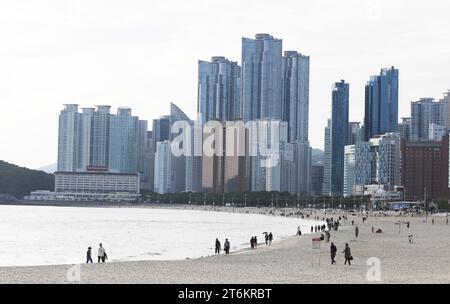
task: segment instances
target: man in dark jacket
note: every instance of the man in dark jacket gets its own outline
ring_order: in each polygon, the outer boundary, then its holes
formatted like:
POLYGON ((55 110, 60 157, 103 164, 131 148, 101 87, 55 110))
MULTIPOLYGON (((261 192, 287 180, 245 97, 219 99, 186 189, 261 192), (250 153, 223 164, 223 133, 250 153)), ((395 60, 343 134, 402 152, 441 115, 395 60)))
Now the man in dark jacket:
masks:
POLYGON ((87 254, 87 259, 86 263, 93 263, 92 256, 92 248, 90 247, 88 247, 87 254))
POLYGON ((345 260, 344 265, 348 264, 347 263, 347 261, 349 265, 351 265, 351 261, 353 258, 351 254, 351 251, 349 246, 347 242, 345 245, 345 248, 343 252, 344 254, 345 260))
POLYGON ((331 265, 336 264, 335 257, 337 252, 337 248, 332 241, 330 248, 331 260, 331 265))

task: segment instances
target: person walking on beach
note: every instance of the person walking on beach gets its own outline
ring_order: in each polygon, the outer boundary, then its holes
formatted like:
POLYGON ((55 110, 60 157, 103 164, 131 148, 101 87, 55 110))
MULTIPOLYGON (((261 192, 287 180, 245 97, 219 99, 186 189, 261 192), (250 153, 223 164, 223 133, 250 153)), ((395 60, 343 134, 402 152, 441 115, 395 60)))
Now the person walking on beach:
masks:
POLYGON ((90 247, 88 247, 87 254, 87 258, 86 263, 93 263, 92 256, 92 248, 90 247))
POLYGON ((226 255, 230 254, 229 253, 230 247, 230 243, 228 239, 226 239, 224 243, 224 250, 226 255))
POLYGON ((103 262, 101 263, 105 263, 106 255, 105 249, 103 248, 102 243, 99 244, 98 255, 98 263, 103 262))
POLYGON ((345 245, 345 247, 344 252, 343 250, 345 260, 344 265, 348 264, 347 263, 347 261, 349 265, 351 265, 351 261, 353 258, 351 254, 351 251, 349 246, 347 242, 345 245))
POLYGON ((359 229, 357 225, 355 228, 355 235, 357 239, 359 234, 359 229))
POLYGON ((254 248, 257 248, 257 238, 258 237, 254 236, 254 248))
POLYGON ((432 220, 432 224, 434 225, 434 217, 432 220))
POLYGON ((215 245, 215 256, 216 254, 218 255, 220 254, 221 246, 221 244, 219 240, 217 239, 219 238, 216 238, 215 245))
POLYGON ((371 229, 372 233, 374 233, 374 227, 373 225, 371 229))
POLYGON ((312 225, 311 227, 311 232, 312 234, 314 229, 312 225))
POLYGON ((269 237, 267 232, 265 235, 265 244, 268 245, 268 243, 269 237))
POLYGON ((270 247, 273 239, 273 236, 271 232, 270 232, 268 237, 269 243, 269 245, 270 247))
POLYGON ((333 241, 330 246, 331 263, 332 265, 335 264, 336 264, 335 257, 337 252, 337 248, 334 244, 333 241))

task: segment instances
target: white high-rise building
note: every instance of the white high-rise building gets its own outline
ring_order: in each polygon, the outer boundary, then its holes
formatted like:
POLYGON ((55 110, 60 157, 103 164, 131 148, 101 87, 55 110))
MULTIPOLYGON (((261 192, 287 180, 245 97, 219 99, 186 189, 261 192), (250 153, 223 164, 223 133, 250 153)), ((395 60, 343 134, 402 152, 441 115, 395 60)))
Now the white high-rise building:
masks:
POLYGON ((173 192, 173 188, 174 178, 171 164, 172 160, 171 146, 169 141, 165 141, 163 142, 157 142, 157 148, 155 158, 154 188, 155 192, 160 194, 171 193, 173 192))
POLYGON ((79 147, 80 153, 80 162, 78 167, 78 171, 82 172, 86 171, 88 166, 90 165, 91 147, 92 147, 91 142, 92 122, 93 116, 95 109, 93 108, 83 108, 82 111, 80 121, 80 139, 79 143, 80 149, 79 147))
POLYGON ((76 172, 80 165, 80 115, 78 112, 78 104, 66 104, 65 107, 61 112, 59 118, 58 147, 58 158, 57 167, 58 171, 71 172, 76 172))
POLYGON ((354 191, 354 186, 356 185, 355 180, 356 164, 355 145, 350 145, 345 147, 344 162, 344 197, 349 197, 353 195, 354 191))
POLYGON ((441 125, 434 124, 430 124, 429 129, 429 134, 428 139, 432 141, 442 141, 442 139, 447 133, 448 132, 446 127, 441 125))

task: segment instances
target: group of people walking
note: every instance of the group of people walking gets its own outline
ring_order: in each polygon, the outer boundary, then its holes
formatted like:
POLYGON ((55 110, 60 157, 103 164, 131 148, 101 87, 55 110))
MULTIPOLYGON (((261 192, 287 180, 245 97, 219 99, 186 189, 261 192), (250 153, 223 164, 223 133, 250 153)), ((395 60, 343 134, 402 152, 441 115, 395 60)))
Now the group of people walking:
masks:
MULTIPOLYGON (((215 245, 215 255, 219 255, 221 250, 222 250, 221 244, 218 238, 216 238, 215 245)), ((226 255, 228 255, 230 250, 230 243, 228 239, 225 239, 224 245, 223 249, 226 255)))
MULTIPOLYGON (((351 260, 353 260, 350 247, 349 246, 346 242, 344 251, 341 252, 345 254, 344 255, 345 260, 344 265, 348 264, 351 265, 351 260)), ((336 260, 335 259, 337 251, 337 248, 333 242, 332 242, 330 246, 331 264, 336 264, 336 260)))
MULTIPOLYGON (((271 232, 267 234, 266 232, 265 237, 265 241, 266 245, 271 246, 271 245, 273 238, 272 232, 271 232)), ((256 240, 256 237, 255 238, 256 240)))
MULTIPOLYGON (((103 264, 108 258, 105 248, 102 245, 100 242, 98 250, 98 256, 97 254, 98 259, 98 263, 102 262, 103 264)), ((92 248, 88 246, 86 263, 93 263, 92 256, 92 248)))

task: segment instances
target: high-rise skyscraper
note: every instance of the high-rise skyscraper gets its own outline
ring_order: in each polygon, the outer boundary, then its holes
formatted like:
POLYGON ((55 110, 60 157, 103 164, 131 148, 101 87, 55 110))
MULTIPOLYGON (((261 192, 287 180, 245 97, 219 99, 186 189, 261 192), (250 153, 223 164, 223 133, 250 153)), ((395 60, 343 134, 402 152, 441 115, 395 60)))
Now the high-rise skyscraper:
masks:
POLYGON ((138 118, 131 116, 131 109, 127 107, 119 107, 116 115, 111 115, 110 120, 110 137, 109 160, 109 171, 115 173, 133 173, 137 172, 138 141, 138 118))
POLYGON ((283 83, 282 98, 283 102, 282 107, 282 120, 289 122, 289 129, 288 138, 289 142, 308 142, 309 107, 309 84, 310 58, 309 56, 305 56, 295 51, 286 51, 283 58, 283 83))
POLYGON ((400 135, 401 139, 403 139, 407 141, 410 141, 411 125, 411 118, 402 118, 402 122, 400 123, 399 124, 398 132, 400 135))
POLYGON ((172 157, 170 141, 166 140, 167 141, 158 142, 155 157, 155 162, 154 185, 154 191, 161 194, 170 193, 174 192, 173 188, 175 181, 174 173, 171 166, 172 157))
POLYGON ((241 100, 242 104, 242 111, 244 122, 260 119, 272 119, 281 120, 282 114, 282 39, 276 39, 272 36, 268 34, 257 34, 254 39, 246 38, 242 38, 242 96, 241 100))
POLYGON ((225 57, 213 57, 210 62, 200 60, 198 63, 198 112, 201 116, 202 122, 207 122, 211 120, 230 121, 241 117, 241 106, 240 102, 241 86, 241 69, 237 62, 228 61, 225 57))
POLYGON ((331 119, 327 119, 327 125, 324 129, 324 166, 322 194, 325 196, 331 195, 332 161, 332 144, 331 119))
POLYGON ((420 100, 415 102, 411 102, 411 117, 410 140, 413 141, 427 141, 429 134, 429 128, 430 124, 444 125, 445 121, 445 113, 444 113, 446 106, 446 102, 435 102, 433 98, 421 98, 420 100))
POLYGON ((79 143, 80 149, 79 147, 80 153, 80 161, 78 171, 86 171, 88 166, 90 165, 92 149, 92 123, 93 117, 95 110, 94 108, 83 108, 82 111, 80 120, 80 139, 79 143))
POLYGON ((335 83, 332 92, 332 108, 331 131, 331 144, 332 148, 331 159, 331 185, 330 194, 333 196, 340 196, 343 194, 344 174, 344 151, 347 140, 347 131, 349 120, 349 84, 342 80, 341 82, 335 83))
POLYGON ((109 166, 109 159, 110 137, 110 121, 111 117, 110 110, 111 107, 108 105, 99 105, 93 115, 92 124, 92 136, 91 140, 92 146, 90 165, 108 168, 109 166))
POLYGON ((398 131, 398 109, 399 75, 399 70, 393 67, 389 69, 382 69, 380 75, 372 76, 365 86, 365 116, 364 120, 365 134, 365 140, 367 141, 375 136, 398 131))
POLYGON ((66 104, 64 109, 60 112, 59 119, 58 142, 58 155, 57 170, 65 172, 74 172, 78 169, 80 162, 80 115, 78 112, 78 104, 66 104))

